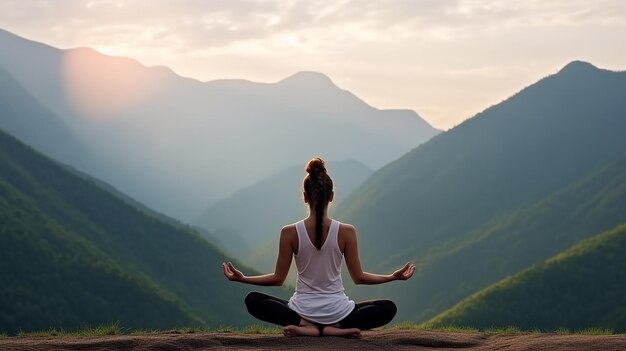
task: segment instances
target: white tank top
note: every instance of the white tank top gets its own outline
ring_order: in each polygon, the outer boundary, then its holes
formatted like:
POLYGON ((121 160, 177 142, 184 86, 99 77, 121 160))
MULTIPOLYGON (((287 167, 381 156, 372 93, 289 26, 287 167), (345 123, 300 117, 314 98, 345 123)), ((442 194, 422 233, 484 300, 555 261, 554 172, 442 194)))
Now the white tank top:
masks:
POLYGON ((334 324, 346 317, 354 309, 354 302, 345 295, 341 274, 341 266, 343 255, 338 245, 338 233, 340 222, 332 219, 327 238, 319 251, 311 241, 303 221, 296 222, 296 227, 298 238, 298 253, 295 258, 297 270, 297 277, 295 293, 289 300, 289 307, 305 319, 321 324, 334 324))

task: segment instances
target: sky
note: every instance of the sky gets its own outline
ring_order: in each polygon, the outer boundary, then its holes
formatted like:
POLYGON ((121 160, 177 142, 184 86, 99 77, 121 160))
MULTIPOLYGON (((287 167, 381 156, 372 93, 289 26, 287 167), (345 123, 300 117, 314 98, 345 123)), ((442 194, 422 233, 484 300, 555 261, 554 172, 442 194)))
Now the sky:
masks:
POLYGON ((350 91, 372 106, 382 109, 412 109, 435 127, 446 130, 542 78, 556 72, 570 61, 583 59, 601 68, 622 71, 626 69, 626 1, 620 0, 308 0, 299 1, 285 0, 103 0, 83 1, 61 0, 40 1, 28 0, 0 0, 0 27, 21 36, 60 48, 91 47, 107 54, 131 57, 149 66, 160 65, 169 67, 180 75, 206 81, 232 78, 263 82, 276 82, 300 71, 316 71, 326 74, 340 87, 350 91))

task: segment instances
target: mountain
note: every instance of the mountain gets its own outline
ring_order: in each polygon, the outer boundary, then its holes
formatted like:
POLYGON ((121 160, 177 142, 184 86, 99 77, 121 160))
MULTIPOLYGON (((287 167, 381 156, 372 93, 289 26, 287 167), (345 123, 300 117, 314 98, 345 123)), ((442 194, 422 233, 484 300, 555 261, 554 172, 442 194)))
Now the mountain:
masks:
POLYGON ((89 152, 63 120, 38 101, 19 84, 10 74, 0 67, 0 114, 0 128, 19 138, 37 150, 53 158, 63 162, 73 161, 80 166, 85 166, 90 163, 92 159, 89 152))
POLYGON ((626 223, 604 233, 597 234, 540 264, 501 281, 467 298, 451 309, 434 318, 430 323, 451 325, 471 325, 477 327, 503 327, 514 325, 524 329, 556 330, 560 328, 575 330, 598 327, 609 328, 615 332, 622 333, 626 331, 626 259, 623 254, 626 247, 626 223))
POLYGON ((313 72, 301 72, 275 83, 268 84, 239 80, 220 80, 204 82, 181 77, 165 67, 146 67, 138 62, 124 58, 107 56, 86 48, 60 50, 43 44, 27 40, 0 29, 0 64, 42 104, 58 114, 100 162, 84 168, 74 161, 70 164, 109 183, 152 208, 184 221, 192 221, 215 201, 291 165, 305 162, 317 154, 329 160, 354 159, 374 169, 379 168, 439 133, 412 110, 379 110, 368 105, 350 92, 340 89, 325 75, 313 72))
POLYGON ((0 296, 0 331, 7 333, 54 328, 72 329, 118 321, 125 327, 147 329, 192 325, 244 325, 252 322, 243 305, 243 298, 248 288, 224 280, 219 263, 229 259, 191 229, 182 225, 175 226, 147 214, 87 179, 68 171, 67 167, 40 154, 4 132, 0 132, 0 296))
MULTIPOLYGON (((269 245, 271 250, 276 250, 278 243, 277 239, 282 227, 289 223, 294 223, 308 214, 306 206, 303 201, 302 188, 302 182, 305 175, 305 162, 288 168, 260 181, 253 185, 235 192, 231 197, 217 202, 207 210, 197 224, 202 227, 208 228, 210 232, 216 234, 228 254, 235 257, 245 257, 244 262, 248 264, 253 264, 249 260, 260 248, 269 245)), ((337 162, 328 162, 327 167, 333 180, 335 192, 334 205, 345 200, 351 192, 364 182, 373 171, 362 163, 354 160, 348 160, 337 162)), ((257 261, 253 266, 263 270, 274 268, 275 254, 263 254, 261 256, 269 260, 263 264, 257 261)))
MULTIPOLYGON (((399 318, 424 321, 451 307, 464 297, 528 266, 557 253, 566 247, 554 246, 555 238, 565 238, 569 246, 583 237, 625 222, 620 213, 612 217, 597 216, 592 218, 594 230, 571 238, 567 237, 568 230, 558 227, 526 227, 533 220, 530 216, 518 226, 504 228, 516 232, 511 236, 488 235, 495 228, 506 225, 504 218, 513 219, 516 211, 529 210, 552 195, 573 185, 626 154, 626 139, 622 136, 626 127, 626 73, 602 70, 584 62, 572 62, 556 74, 542 79, 499 104, 491 107, 451 130, 439 135, 373 174, 338 210, 340 219, 356 224, 359 231, 361 251, 366 268, 373 270, 389 270, 407 260, 414 260, 418 265, 416 276, 401 289, 383 286, 374 290, 377 294, 396 298, 399 302, 399 318), (515 246, 528 235, 536 251, 522 251, 527 245, 515 246), (543 248, 534 231, 550 238, 543 248), (480 252, 469 243, 480 242, 480 252), (475 261, 460 259, 471 256, 475 261), (473 267, 488 268, 484 272, 473 267)), ((576 201, 566 203, 568 218, 580 224, 584 217, 576 217, 576 201)), ((372 294, 371 290, 349 289, 353 296, 372 294)))
MULTIPOLYGON (((593 234, 607 230, 626 221, 626 153, 622 158, 533 204, 497 216, 478 229, 456 240, 452 240, 434 248, 420 259, 419 282, 414 288, 392 292, 401 299, 411 299, 410 294, 421 296, 437 295, 427 306, 414 306, 422 315, 449 308, 451 304, 464 298, 482 288, 544 260, 562 251, 593 234)), ((528 295, 529 299, 541 300, 541 296, 528 295)))

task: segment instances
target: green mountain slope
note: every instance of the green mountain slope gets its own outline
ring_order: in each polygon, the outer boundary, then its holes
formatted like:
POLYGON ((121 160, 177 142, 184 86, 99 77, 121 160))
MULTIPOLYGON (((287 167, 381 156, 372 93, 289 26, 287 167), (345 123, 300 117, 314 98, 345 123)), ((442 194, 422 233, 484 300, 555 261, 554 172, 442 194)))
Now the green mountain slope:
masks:
POLYGON ((67 171, 65 167, 39 154, 5 133, 0 133, 0 293, 3 297, 0 302, 0 331, 8 332, 56 327, 73 328, 118 320, 125 326, 133 328, 161 328, 192 324, 213 325, 246 324, 252 321, 243 307, 242 299, 248 288, 225 281, 219 264, 227 259, 205 240, 182 226, 176 227, 148 215, 84 178, 67 171))
POLYGON ((598 171, 533 204, 496 217, 480 228, 457 240, 451 240, 435 248, 417 260, 420 268, 416 275, 417 281, 409 283, 410 289, 396 290, 387 293, 409 300, 414 296, 437 296, 428 305, 419 310, 420 313, 434 313, 448 308, 458 301, 484 287, 556 254, 592 234, 607 230, 626 221, 626 155, 598 171))
POLYGON ((626 223, 612 230, 594 236, 578 244, 541 264, 506 279, 469 297, 451 309, 434 318, 430 323, 441 324, 471 325, 477 327, 501 327, 512 325, 527 329, 536 328, 551 330, 562 328, 581 329, 591 327, 606 327, 618 332, 626 332, 626 257, 623 253, 626 249, 626 223))
POLYGON ((129 327, 166 327, 172 325, 201 324, 198 319, 183 311, 179 302, 155 286, 153 282, 135 277, 125 272, 112 259, 88 242, 65 230, 57 223, 38 210, 34 204, 4 182, 0 182, 0 224, 0 240, 3 251, 0 259, 1 301, 0 331, 12 333, 22 330, 40 330, 52 327, 71 328, 119 320, 129 327))
MULTIPOLYGON (((453 129, 440 135, 377 172, 339 210, 339 219, 357 224, 366 268, 373 270, 388 270, 406 260, 415 260, 421 267, 413 280, 401 288, 394 286, 374 290, 377 294, 397 298, 400 307, 399 318, 423 321, 452 306, 465 296, 533 263, 533 259, 544 259, 563 249, 546 244, 544 252, 529 253, 527 261, 517 259, 524 257, 523 251, 506 266, 498 266, 509 258, 491 244, 499 240, 494 236, 484 241, 486 249, 479 258, 482 262, 492 262, 496 274, 485 274, 479 270, 468 272, 475 265, 458 257, 473 257, 471 244, 487 236, 491 226, 515 211, 528 208, 596 171, 626 153, 626 139, 622 136, 626 127, 626 73, 612 72, 598 69, 586 63, 573 62, 556 74, 544 79, 453 129), (448 272, 465 271, 464 275, 448 277, 448 272), (455 282, 451 285, 440 284, 448 279, 455 282)), ((372 294, 371 290, 349 289, 353 295, 366 297, 372 294)), ((622 222, 597 222, 602 231, 622 222)), ((533 230, 521 226, 515 237, 520 238, 533 230)), ((503 240, 502 246, 515 246, 515 241, 503 240)), ((560 235, 545 229, 546 235, 560 235)))

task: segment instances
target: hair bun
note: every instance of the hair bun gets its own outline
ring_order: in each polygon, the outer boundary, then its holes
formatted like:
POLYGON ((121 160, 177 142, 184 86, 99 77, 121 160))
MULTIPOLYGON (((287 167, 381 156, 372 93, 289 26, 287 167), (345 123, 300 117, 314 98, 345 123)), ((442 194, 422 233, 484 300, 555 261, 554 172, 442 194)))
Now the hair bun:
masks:
POLYGON ((321 158, 317 157, 312 159, 308 162, 308 163, 306 167, 306 172, 310 174, 313 177, 317 177, 318 175, 327 173, 327 171, 325 167, 325 163, 321 158))

